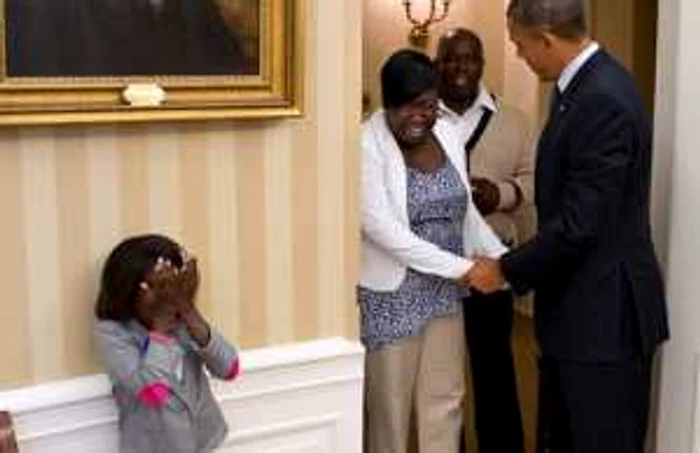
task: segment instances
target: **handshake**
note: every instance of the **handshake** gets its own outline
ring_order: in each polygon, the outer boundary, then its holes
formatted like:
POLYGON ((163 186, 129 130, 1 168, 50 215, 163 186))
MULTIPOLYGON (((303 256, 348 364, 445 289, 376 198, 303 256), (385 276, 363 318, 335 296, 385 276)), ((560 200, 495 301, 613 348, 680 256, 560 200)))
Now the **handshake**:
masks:
POLYGON ((499 261, 495 259, 482 256, 478 256, 474 258, 474 264, 458 281, 462 286, 476 290, 484 294, 490 294, 505 288, 506 282, 499 261))

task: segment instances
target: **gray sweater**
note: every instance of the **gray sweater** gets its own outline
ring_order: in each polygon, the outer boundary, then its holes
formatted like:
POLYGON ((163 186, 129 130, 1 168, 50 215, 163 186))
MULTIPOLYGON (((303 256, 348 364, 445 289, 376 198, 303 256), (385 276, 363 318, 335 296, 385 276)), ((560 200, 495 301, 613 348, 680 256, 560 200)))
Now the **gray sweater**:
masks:
POLYGON ((120 453, 208 453, 217 448, 226 436, 227 426, 220 409, 212 394, 204 367, 212 375, 222 379, 233 379, 238 373, 239 365, 236 350, 220 335, 212 330, 209 344, 203 348, 198 347, 182 326, 173 337, 150 332, 137 321, 124 322, 102 321, 97 324, 96 335, 100 353, 105 368, 113 385, 113 392, 119 411, 120 453))

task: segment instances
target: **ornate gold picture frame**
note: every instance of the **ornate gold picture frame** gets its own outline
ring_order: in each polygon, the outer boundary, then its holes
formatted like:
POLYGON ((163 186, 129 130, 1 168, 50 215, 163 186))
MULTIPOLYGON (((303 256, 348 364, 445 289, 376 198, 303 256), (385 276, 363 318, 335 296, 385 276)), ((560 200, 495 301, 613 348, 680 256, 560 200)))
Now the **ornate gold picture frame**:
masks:
POLYGON ((269 118, 299 115, 301 98, 301 0, 0 0, 1 39, 0 56, 0 125, 123 122, 269 118))

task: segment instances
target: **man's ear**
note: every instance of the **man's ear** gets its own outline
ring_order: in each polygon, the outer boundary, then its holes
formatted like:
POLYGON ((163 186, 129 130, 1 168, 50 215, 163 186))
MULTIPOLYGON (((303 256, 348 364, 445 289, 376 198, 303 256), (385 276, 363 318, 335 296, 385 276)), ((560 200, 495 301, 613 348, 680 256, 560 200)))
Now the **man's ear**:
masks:
POLYGON ((543 41, 546 47, 550 48, 554 46, 559 39, 559 38, 550 32, 548 31, 542 31, 541 34, 541 38, 543 41))

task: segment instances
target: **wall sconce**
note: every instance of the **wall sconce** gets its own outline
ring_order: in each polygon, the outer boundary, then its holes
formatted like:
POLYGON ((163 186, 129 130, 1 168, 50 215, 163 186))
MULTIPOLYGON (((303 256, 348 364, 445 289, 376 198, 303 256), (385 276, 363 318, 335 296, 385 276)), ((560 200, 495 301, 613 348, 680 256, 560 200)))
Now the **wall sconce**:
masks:
POLYGON ((447 17, 451 0, 442 0, 442 11, 438 14, 437 5, 438 0, 430 0, 430 10, 427 18, 423 20, 418 20, 413 17, 412 8, 412 0, 403 0, 403 4, 406 12, 406 17, 409 21, 413 25, 409 35, 409 42, 414 46, 421 48, 426 48, 429 40, 429 27, 434 24, 442 21, 447 17))

